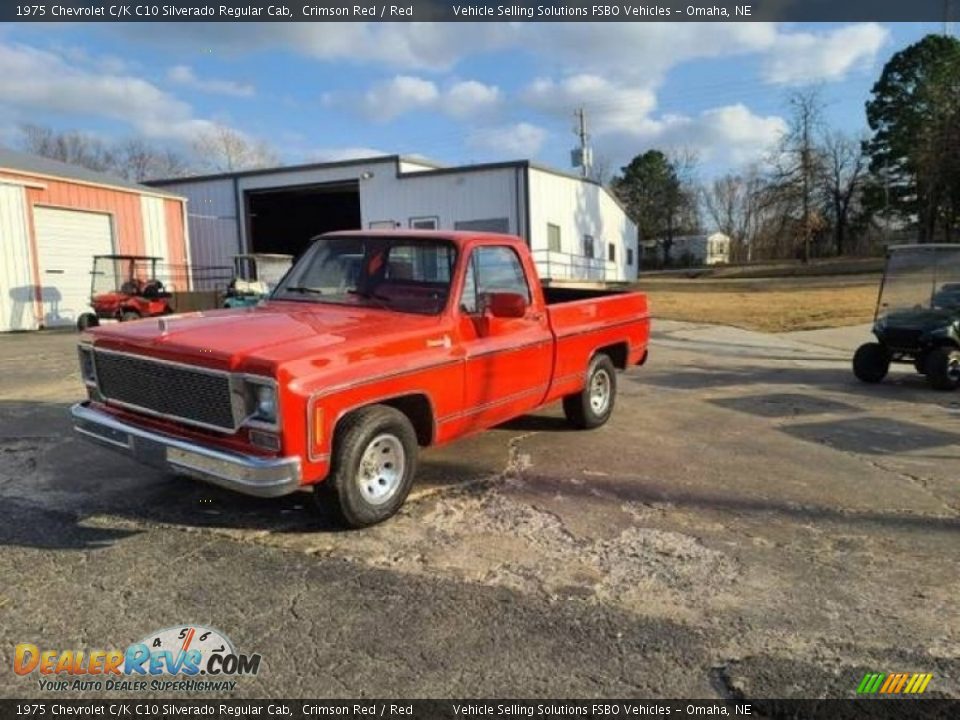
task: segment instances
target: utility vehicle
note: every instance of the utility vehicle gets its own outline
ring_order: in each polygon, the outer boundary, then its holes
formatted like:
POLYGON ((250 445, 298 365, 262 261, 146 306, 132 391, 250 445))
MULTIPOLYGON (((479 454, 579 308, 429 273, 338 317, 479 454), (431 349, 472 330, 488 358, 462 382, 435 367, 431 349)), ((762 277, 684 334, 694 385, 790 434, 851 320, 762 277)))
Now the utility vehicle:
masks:
POLYGON ((873 333, 878 341, 862 344, 853 357, 854 375, 863 382, 876 383, 885 379, 892 362, 912 364, 916 371, 925 376, 932 387, 942 390, 952 390, 960 386, 960 244, 918 244, 893 246, 889 248, 875 313, 873 333))

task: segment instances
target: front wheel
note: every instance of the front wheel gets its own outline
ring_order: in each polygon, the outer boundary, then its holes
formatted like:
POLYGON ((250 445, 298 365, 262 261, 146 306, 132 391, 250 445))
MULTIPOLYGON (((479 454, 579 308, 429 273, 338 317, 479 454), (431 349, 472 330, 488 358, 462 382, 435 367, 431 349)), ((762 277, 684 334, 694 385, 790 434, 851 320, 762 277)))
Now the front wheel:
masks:
POLYGON ((383 521, 395 514, 403 504, 411 488, 416 469, 418 448, 416 433, 409 419, 402 413, 394 408, 382 405, 375 405, 352 412, 338 426, 334 442, 334 451, 330 476, 315 488, 315 499, 320 509, 333 508, 347 526, 354 528, 366 527, 383 521))
POLYGON ((947 346, 935 348, 929 352, 926 361, 926 372, 927 380, 933 388, 940 390, 954 390, 960 386, 960 348, 947 346))
POLYGON ((95 327, 99 325, 99 319, 97 315, 93 313, 82 313, 77 320, 77 329, 82 332, 91 327, 95 327))
POLYGON ((889 371, 890 359, 890 354, 886 348, 879 343, 865 343, 858 348, 853 359, 853 372, 860 381, 867 383, 878 383, 884 379, 889 371))
POLYGON ((590 429, 598 427, 606 423, 613 411, 617 386, 615 366, 609 356, 601 353, 595 356, 588 367, 586 385, 581 392, 566 396, 563 400, 563 409, 568 422, 578 429, 590 429))

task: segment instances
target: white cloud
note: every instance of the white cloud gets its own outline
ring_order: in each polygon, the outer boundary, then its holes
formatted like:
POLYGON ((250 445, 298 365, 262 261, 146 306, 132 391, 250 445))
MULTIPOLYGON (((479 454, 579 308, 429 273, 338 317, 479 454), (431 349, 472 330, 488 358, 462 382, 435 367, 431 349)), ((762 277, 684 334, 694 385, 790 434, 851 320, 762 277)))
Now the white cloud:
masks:
POLYGON ((230 80, 204 79, 197 77, 192 68, 186 65, 177 65, 169 69, 167 77, 170 81, 177 84, 207 93, 219 94, 237 97, 252 97, 255 91, 253 85, 230 80))
POLYGON ((376 84, 365 93, 359 107, 365 115, 372 120, 384 122, 392 119, 404 113, 433 106, 439 97, 439 91, 435 83, 413 76, 399 75, 388 81, 376 84))
POLYGON ((499 159, 516 158, 527 158, 537 155, 549 135, 545 129, 527 122, 520 122, 512 125, 489 127, 477 129, 471 132, 468 137, 468 144, 473 147, 499 159))
POLYGON ((362 64, 379 63, 389 67, 422 70, 447 70, 465 56, 478 52, 493 51, 506 45, 516 32, 516 26, 499 23, 452 24, 442 23, 365 23, 305 22, 300 23, 152 23, 147 27, 138 27, 142 23, 126 23, 109 26, 108 30, 135 41, 162 45, 165 49, 215 52, 237 55, 268 50, 281 50, 320 60, 335 60, 362 64))
POLYGON ((398 75, 389 80, 377 83, 360 96, 348 93, 326 93, 321 96, 321 102, 328 107, 353 107, 369 119, 378 122, 386 122, 408 112, 428 110, 439 112, 458 118, 466 118, 487 113, 497 105, 500 99, 500 89, 472 80, 456 82, 443 91, 434 81, 410 75, 398 75))
POLYGON ((624 129, 599 138, 596 144, 599 155, 616 159, 622 157, 624 148, 655 147, 671 150, 692 150, 701 161, 740 164, 760 160, 768 154, 786 130, 786 122, 777 115, 759 116, 740 103, 706 110, 695 116, 670 114, 654 119, 648 118, 631 130, 624 129))
POLYGON ((840 81, 851 71, 874 63, 879 51, 890 38, 889 30, 874 22, 841 27, 825 34, 801 33, 785 34, 781 36, 775 47, 771 48, 765 60, 763 75, 768 82, 783 84, 801 84, 822 81, 840 81))
POLYGON ((456 82, 446 91, 442 100, 442 110, 455 117, 466 118, 486 113, 490 111, 500 103, 500 92, 497 87, 484 84, 474 80, 456 82))
POLYGON ((652 90, 641 87, 632 88, 617 85, 600 76, 588 74, 577 74, 558 82, 545 78, 536 79, 520 95, 533 108, 572 119, 574 109, 583 106, 587 111, 592 132, 630 131, 656 108, 656 95, 652 90))
POLYGON ((378 149, 367 147, 346 147, 332 148, 319 148, 309 151, 306 155, 309 162, 336 162, 344 160, 350 160, 384 156, 390 154, 378 149))
POLYGON ((44 122, 48 114, 62 114, 74 120, 78 116, 108 118, 126 123, 148 138, 188 140, 213 126, 210 121, 195 117, 190 105, 163 91, 149 82, 131 75, 106 73, 74 64, 57 54, 23 45, 0 43, 0 95, 8 109, 20 121, 44 122))

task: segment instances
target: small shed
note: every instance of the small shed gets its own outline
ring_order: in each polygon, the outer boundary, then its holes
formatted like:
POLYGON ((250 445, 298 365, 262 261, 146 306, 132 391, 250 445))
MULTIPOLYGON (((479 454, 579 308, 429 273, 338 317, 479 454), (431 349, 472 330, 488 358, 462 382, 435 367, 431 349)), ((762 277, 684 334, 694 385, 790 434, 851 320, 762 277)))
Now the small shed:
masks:
POLYGON ((107 174, 42 157, 0 148, 0 328, 0 332, 73 325, 89 304, 92 257, 99 254, 130 254, 156 256, 166 267, 178 267, 186 285, 190 254, 184 197, 107 174))

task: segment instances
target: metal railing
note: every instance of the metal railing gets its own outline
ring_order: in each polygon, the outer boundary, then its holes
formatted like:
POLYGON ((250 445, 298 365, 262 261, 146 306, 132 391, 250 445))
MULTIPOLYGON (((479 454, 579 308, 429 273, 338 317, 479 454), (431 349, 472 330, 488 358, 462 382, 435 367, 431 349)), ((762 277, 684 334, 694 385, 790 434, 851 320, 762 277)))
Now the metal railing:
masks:
POLYGON ((554 280, 603 281, 613 281, 617 279, 617 273, 616 264, 600 258, 541 249, 531 251, 538 271, 542 278, 554 280))

